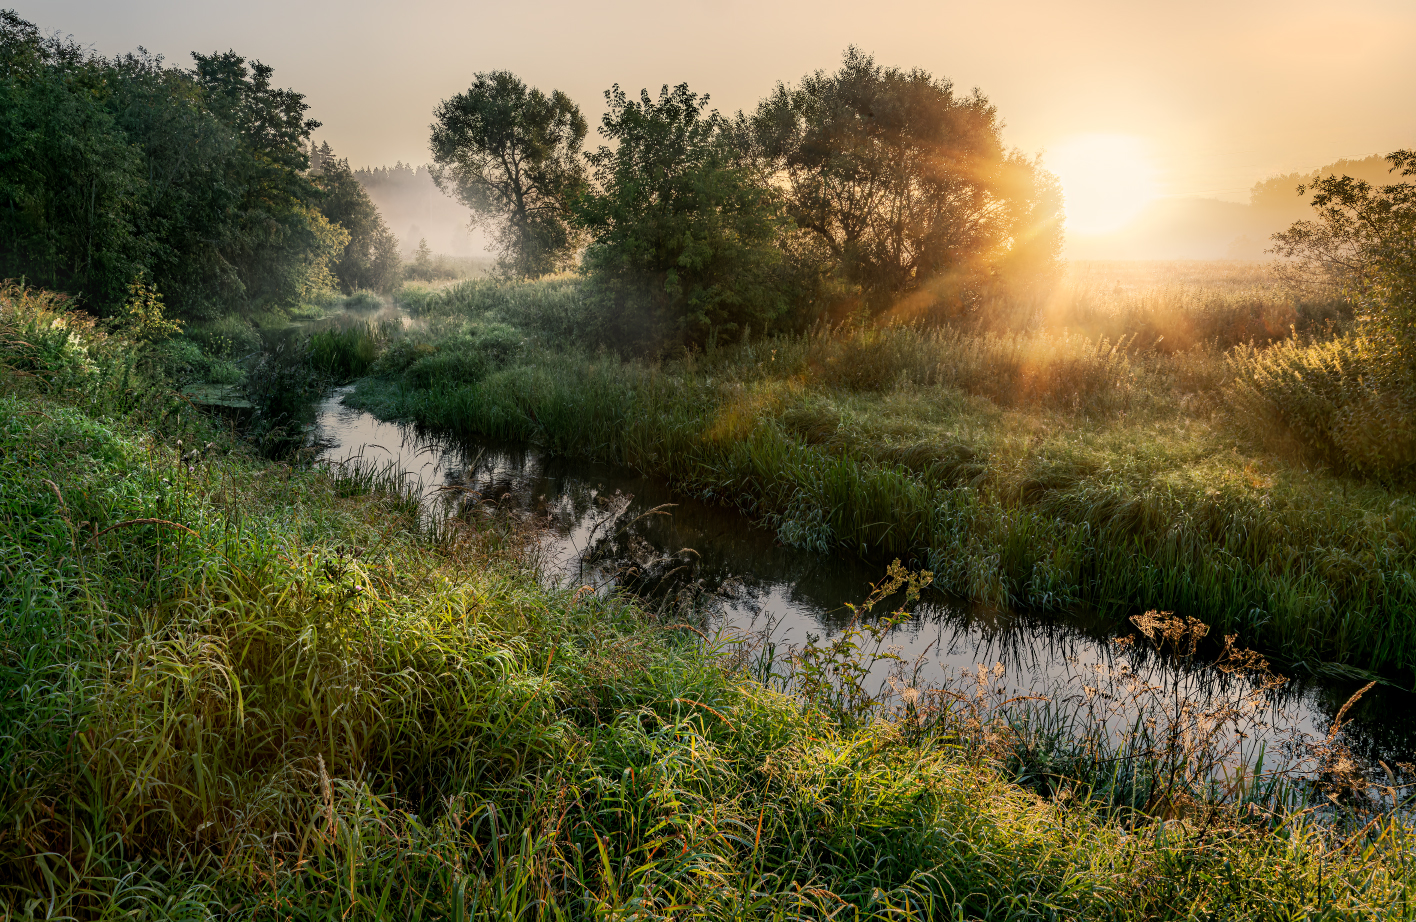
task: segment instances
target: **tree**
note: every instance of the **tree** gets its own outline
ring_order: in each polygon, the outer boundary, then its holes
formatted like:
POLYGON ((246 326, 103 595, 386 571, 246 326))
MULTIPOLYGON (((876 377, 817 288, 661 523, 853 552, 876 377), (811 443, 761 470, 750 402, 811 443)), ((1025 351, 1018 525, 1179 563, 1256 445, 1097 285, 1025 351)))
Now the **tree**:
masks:
POLYGON ((0 278, 26 277, 29 282, 83 296, 97 308, 115 307, 124 301, 129 283, 141 273, 150 245, 134 226, 143 206, 144 164, 108 108, 113 89, 103 66, 74 43, 41 37, 37 28, 9 11, 0 10, 0 278))
POLYGON ((1039 163, 1003 146, 995 109, 977 90, 961 98, 947 80, 937 80, 925 71, 885 68, 853 46, 836 73, 815 72, 794 88, 780 84, 751 117, 739 117, 737 128, 745 148, 787 193, 788 211, 798 226, 814 234, 845 278, 860 287, 867 303, 877 311, 898 305, 905 296, 918 292, 925 302, 950 301, 964 306, 1001 281, 1016 283, 1048 276, 1057 266, 1062 238, 1060 185, 1039 163))
POLYGON ((300 94, 273 86, 271 68, 233 53, 196 55, 192 71, 171 67, 144 51, 107 60, 72 42, 46 37, 12 12, 0 11, 0 277, 19 277, 78 296, 85 307, 98 314, 120 310, 135 278, 159 292, 174 317, 199 318, 282 306, 295 302, 324 268, 334 235, 314 209, 320 194, 307 175, 306 141, 317 123, 305 117, 308 108, 300 94))
POLYGON ((305 117, 308 107, 302 94, 272 85, 273 68, 230 52, 207 55, 192 53, 195 65, 192 75, 201 91, 202 105, 234 133, 237 153, 213 180, 224 182, 239 192, 239 200, 230 213, 224 255, 241 281, 240 304, 247 309, 292 304, 306 288, 311 256, 321 248, 324 233, 311 216, 320 194, 307 174, 309 161, 306 143, 319 122, 305 117))
POLYGON ((704 114, 709 97, 696 95, 682 84, 671 90, 665 85, 655 102, 644 89, 634 102, 617 86, 606 92, 608 109, 599 132, 614 144, 589 155, 598 188, 580 199, 576 216, 593 237, 583 260, 597 294, 621 321, 620 335, 650 346, 661 335, 681 343, 701 343, 712 337, 734 337, 750 324, 762 330, 786 312, 789 301, 777 240, 790 227, 773 192, 737 161, 725 121, 715 112, 704 114))
POLYGON ((332 268, 341 289, 347 294, 357 289, 366 289, 386 293, 391 292, 401 280, 402 269, 397 240, 380 215, 377 208, 355 176, 346 159, 337 158, 326 142, 312 157, 314 182, 323 194, 318 210, 326 219, 344 228, 350 237, 332 268))
MULTIPOLYGON (((1293 223, 1287 230, 1274 235, 1273 252, 1292 261, 1283 268, 1297 281, 1344 290, 1357 301, 1366 333, 1385 346, 1409 380, 1416 380, 1416 182, 1401 182, 1379 185, 1346 175, 1327 175, 1298 188, 1300 193, 1312 192, 1311 205, 1317 217, 1293 223)), ((1386 156, 1390 171, 1403 177, 1416 176, 1416 150, 1399 150, 1386 156)))
POLYGON ((457 197, 473 211, 475 221, 492 226, 503 272, 518 277, 536 277, 569 267, 579 242, 568 220, 570 204, 584 187, 584 169, 579 152, 589 126, 577 106, 560 90, 548 96, 505 71, 478 73, 468 91, 439 104, 430 138, 434 159, 433 178, 441 190, 457 197))

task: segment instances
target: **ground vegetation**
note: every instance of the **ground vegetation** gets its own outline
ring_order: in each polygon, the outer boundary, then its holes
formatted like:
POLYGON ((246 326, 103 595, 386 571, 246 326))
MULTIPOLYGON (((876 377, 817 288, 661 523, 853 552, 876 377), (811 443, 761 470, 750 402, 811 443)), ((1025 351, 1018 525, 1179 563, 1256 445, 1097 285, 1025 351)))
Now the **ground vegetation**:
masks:
MULTIPOLYGON (((872 608, 893 591, 917 592, 930 577, 896 567, 840 637, 782 659, 770 648, 704 639, 673 610, 647 611, 631 598, 543 587, 519 525, 503 517, 430 518, 395 471, 261 461, 133 362, 135 341, 107 333, 51 295, 9 287, 0 296, 0 560, 5 618, 0 625, 0 740, 7 770, 0 780, 0 902, 12 918, 594 918, 627 913, 700 918, 1136 919, 1412 917, 1410 831, 1395 804, 1352 794, 1323 813, 1287 807, 1293 788, 1220 772, 1214 747, 1163 742, 1214 739, 1211 716, 1154 711, 1158 732, 1122 749, 1106 735, 1073 736, 1086 710, 1059 721, 992 698, 993 672, 951 693, 866 688, 859 680, 871 658, 889 654, 872 608)), ((1157 614, 1137 621, 1138 643, 1170 644, 1194 656, 1195 625, 1157 614)))

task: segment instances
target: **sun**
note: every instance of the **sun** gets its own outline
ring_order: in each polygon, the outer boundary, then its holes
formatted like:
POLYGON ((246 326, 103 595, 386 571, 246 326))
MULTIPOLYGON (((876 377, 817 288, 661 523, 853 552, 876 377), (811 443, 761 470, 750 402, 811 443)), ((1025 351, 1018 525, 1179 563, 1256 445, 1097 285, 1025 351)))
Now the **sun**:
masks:
POLYGON ((1119 230, 1136 217, 1158 194, 1155 172, 1141 139, 1132 136, 1112 134, 1087 134, 1070 137, 1044 156, 1047 167, 1059 177, 1063 188, 1068 229, 1078 234, 1093 235, 1119 230))

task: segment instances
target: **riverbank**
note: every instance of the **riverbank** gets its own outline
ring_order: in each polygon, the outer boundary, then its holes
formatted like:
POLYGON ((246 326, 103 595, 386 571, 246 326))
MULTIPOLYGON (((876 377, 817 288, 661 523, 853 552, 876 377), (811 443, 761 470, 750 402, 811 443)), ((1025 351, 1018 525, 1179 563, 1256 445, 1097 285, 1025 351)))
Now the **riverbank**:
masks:
MULTIPOLYGON (((1237 417, 1228 390, 1248 352, 1199 343, 1173 352, 1046 328, 1020 333, 924 331, 906 327, 834 330, 756 341, 667 361, 636 361, 573 346, 580 315, 573 279, 516 286, 480 284, 412 303, 423 325, 391 348, 350 400, 384 418, 409 420, 438 430, 535 443, 555 452, 618 463, 670 478, 683 490, 741 508, 790 545, 824 550, 843 547, 883 562, 897 556, 929 569, 948 590, 999 606, 1056 609, 1085 605, 1119 621, 1147 609, 1175 610, 1242 638, 1295 670, 1354 677, 1377 672, 1408 688, 1416 679, 1416 495, 1405 487, 1337 473, 1237 417)), ((1192 292, 1149 314, 1151 329, 1235 326, 1235 316, 1280 312, 1275 300, 1208 300, 1192 292), (1198 319, 1173 318, 1187 303, 1198 319)))
POLYGON ((1261 788, 1157 787, 1153 763, 1111 759, 1107 776, 1065 739, 1011 730, 1005 714, 916 697, 873 709, 825 690, 818 680, 859 652, 824 648, 773 684, 750 650, 709 646, 693 631, 652 620, 625 599, 546 590, 521 552, 524 537, 507 521, 427 523, 400 478, 261 460, 141 368, 139 345, 107 336, 29 295, 9 291, 0 303, 0 563, 3 567, 3 654, 0 894, 8 917, 135 918, 593 918, 623 914, 709 918, 1171 918, 1412 917, 1410 831, 1395 814, 1286 812, 1261 788))

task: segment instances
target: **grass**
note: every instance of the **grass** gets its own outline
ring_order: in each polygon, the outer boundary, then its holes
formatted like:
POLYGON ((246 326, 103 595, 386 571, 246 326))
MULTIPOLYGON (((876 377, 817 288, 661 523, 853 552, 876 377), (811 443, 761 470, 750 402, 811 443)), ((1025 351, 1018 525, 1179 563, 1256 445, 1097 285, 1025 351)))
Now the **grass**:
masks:
MULTIPOLYGON (((540 585, 511 523, 484 520, 475 528, 421 516, 411 487, 390 472, 266 462, 223 435, 130 359, 131 349, 41 295, 7 288, 0 306, 0 600, 0 916, 7 918, 505 919, 674 918, 1024 919, 1411 918, 1412 842, 1401 812, 1285 811, 1279 802, 1202 797, 1186 810, 1147 802, 1119 812, 1051 770, 1046 797, 1027 779, 1025 747, 999 748, 1000 711, 983 721, 972 706, 845 707, 804 668, 773 671, 772 655, 649 618, 628 599, 551 591, 540 585)), ((840 647, 814 658, 821 670, 851 663, 863 650, 840 647)))
MULTIPOLYGON (((1194 615, 1297 668, 1352 677, 1375 672, 1408 686, 1416 682, 1416 498, 1406 487, 1345 476, 1296 448, 1253 437, 1251 421, 1234 418, 1234 352, 1204 344, 1174 352, 1137 345, 1137 334, 1097 339, 1039 320, 1018 332, 908 327, 836 328, 759 340, 666 361, 632 360, 573 345, 547 317, 573 316, 574 283, 556 280, 515 287, 478 283, 419 308, 425 324, 395 348, 424 362, 469 369, 460 376, 419 379, 392 365, 360 385, 353 401, 381 415, 466 434, 537 442, 555 452, 622 463, 670 478, 682 488, 738 506, 792 545, 914 561, 948 589, 996 604, 1048 609, 1090 606, 1119 621, 1152 608, 1194 615), (525 337, 490 363, 472 345, 495 330, 521 331, 525 337)), ((1254 292, 1236 283, 1169 299, 1169 303, 1249 303, 1254 292)))

